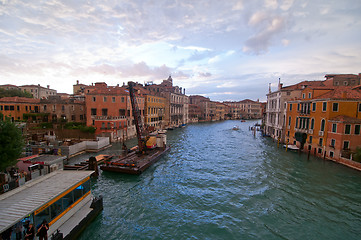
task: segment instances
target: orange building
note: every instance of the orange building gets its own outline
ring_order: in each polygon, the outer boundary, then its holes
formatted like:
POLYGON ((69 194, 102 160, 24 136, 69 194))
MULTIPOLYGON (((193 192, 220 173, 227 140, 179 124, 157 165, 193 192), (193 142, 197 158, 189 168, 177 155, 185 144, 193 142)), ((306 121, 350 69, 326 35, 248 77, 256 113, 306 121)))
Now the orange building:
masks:
MULTIPOLYGON (((96 128, 96 135, 110 136, 112 141, 117 139, 134 135, 135 131, 133 122, 129 92, 126 88, 117 86, 108 86, 104 83, 95 83, 94 85, 89 87, 91 89, 85 88, 85 98, 86 112, 87 126, 92 126, 96 128)), ((144 116, 144 108, 145 102, 143 97, 137 96, 137 102, 142 116, 144 116)))
POLYGON ((5 116, 6 116, 10 117, 12 121, 18 121, 27 120, 23 117, 27 118, 26 114, 28 114, 28 116, 33 115, 34 119, 35 120, 40 117, 40 100, 38 99, 29 98, 21 97, 3 97, 5 98, 0 98, 0 112, 5 116))
POLYGON ((350 86, 342 86, 314 87, 310 86, 305 88, 301 94, 301 98, 287 102, 286 127, 286 141, 299 147, 305 151, 309 151, 318 156, 336 160, 343 158, 349 158, 352 152, 355 151, 357 146, 361 146, 361 138, 359 129, 361 118, 361 86, 352 87, 350 86))

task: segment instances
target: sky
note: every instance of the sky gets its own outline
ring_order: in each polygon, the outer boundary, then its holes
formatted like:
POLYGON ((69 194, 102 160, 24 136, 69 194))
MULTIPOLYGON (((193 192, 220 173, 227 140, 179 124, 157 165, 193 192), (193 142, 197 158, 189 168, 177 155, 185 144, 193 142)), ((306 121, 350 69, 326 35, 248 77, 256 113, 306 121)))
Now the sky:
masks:
POLYGON ((247 99, 265 101, 270 82, 272 91, 276 90, 279 79, 286 86, 305 80, 324 80, 325 74, 343 73, 354 74, 361 72, 361 0, 311 0, 307 1, 283 0, 125 0, 94 1, 52 0, 0 0, 0 84, 11 84, 18 85, 33 84, 48 85, 59 92, 72 93, 73 86, 78 79, 81 84, 91 84, 97 82, 105 82, 109 85, 123 84, 130 81, 159 83, 171 74, 174 85, 186 88, 186 95, 201 95, 216 101, 236 101, 247 99))

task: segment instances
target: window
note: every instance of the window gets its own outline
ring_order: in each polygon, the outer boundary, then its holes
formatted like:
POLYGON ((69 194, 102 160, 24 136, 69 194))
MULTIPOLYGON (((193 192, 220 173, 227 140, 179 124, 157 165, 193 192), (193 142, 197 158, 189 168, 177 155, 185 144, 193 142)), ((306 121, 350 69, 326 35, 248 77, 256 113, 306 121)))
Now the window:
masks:
POLYGON ((114 104, 115 100, 115 97, 112 97, 112 101, 114 104))
POLYGON ((311 93, 308 93, 308 98, 311 98, 312 94, 311 96, 311 93))
POLYGON ((300 109, 300 104, 298 103, 297 107, 297 111, 301 110, 300 109))
POLYGON ((314 125, 315 121, 312 117, 311 121, 311 125, 310 129, 314 129, 314 125))
POLYGON ((10 106, 10 110, 13 111, 15 109, 14 106, 10 106))
POLYGON ((103 97, 103 101, 106 102, 107 102, 107 97, 103 97))
POLYGON ((101 127, 103 129, 105 129, 105 123, 103 121, 101 127))
POLYGON ((44 105, 43 108, 44 111, 48 110, 47 109, 47 105, 44 105))
POLYGON ((324 131, 325 127, 325 121, 323 118, 321 121, 321 126, 320 131, 324 131))
POLYGON ((348 150, 349 148, 349 141, 344 141, 343 144, 343 150, 348 150))
POLYGON ((350 134, 351 132, 351 125, 350 124, 346 124, 345 127, 345 134, 350 134))
POLYGON ((354 135, 355 133, 355 135, 359 135, 360 133, 360 125, 355 125, 354 135))
POLYGON ((305 97, 305 93, 303 93, 302 96, 303 100, 305 97))
POLYGON ((322 146, 323 144, 323 138, 319 138, 319 146, 322 146))
POLYGON ((335 142, 336 140, 335 139, 331 139, 331 143, 330 146, 334 148, 335 146, 335 142))
POLYGON ((63 104, 62 106, 62 111, 66 110, 65 109, 65 106, 63 104))
POLYGON ((312 110, 313 112, 316 111, 316 102, 313 102, 312 105, 312 110))
POLYGON ((311 136, 309 136, 309 142, 311 145, 313 137, 311 136))
POLYGON ((72 121, 73 121, 77 120, 75 119, 75 115, 72 115, 71 117, 72 121))
POLYGON ((121 102, 124 103, 125 99, 124 97, 121 97, 121 102))
POLYGON ((92 101, 95 102, 96 102, 96 97, 92 97, 92 101))
POLYGON ((292 111, 292 104, 290 104, 290 111, 292 111))
POLYGON ((330 157, 334 157, 334 152, 332 151, 330 151, 330 157))
POLYGON ((125 111, 127 110, 123 109, 119 109, 119 116, 125 116, 125 111))
POLYGON ((327 102, 323 102, 322 105, 322 110, 324 113, 327 109, 327 102))
POLYGON ((291 116, 289 116, 288 122, 288 126, 291 126, 291 116))
POLYGON ((337 132, 337 125, 338 124, 334 123, 332 125, 332 132, 335 133, 337 132))
POLYGON ((333 103, 333 112, 338 112, 338 103, 333 103))
POLYGON ((361 112, 361 103, 359 103, 358 107, 358 111, 361 112))
POLYGON ((108 109, 104 108, 103 110, 102 108, 102 116, 107 116, 108 114, 108 109))
POLYGON ((17 111, 20 111, 20 106, 17 106, 17 111))
POLYGON ((91 115, 93 115, 93 116, 97 115, 97 109, 95 108, 91 108, 91 115))

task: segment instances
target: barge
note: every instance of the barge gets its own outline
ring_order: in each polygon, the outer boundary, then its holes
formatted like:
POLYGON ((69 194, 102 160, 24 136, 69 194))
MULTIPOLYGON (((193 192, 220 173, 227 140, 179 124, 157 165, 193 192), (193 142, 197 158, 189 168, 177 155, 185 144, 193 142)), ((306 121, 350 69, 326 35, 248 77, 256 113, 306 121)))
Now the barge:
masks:
POLYGON ((149 167, 159 160, 159 158, 163 155, 168 151, 169 151, 170 147, 166 146, 168 147, 162 148, 158 148, 150 150, 145 154, 141 154, 134 152, 131 153, 126 156, 122 157, 113 157, 105 162, 105 164, 100 166, 100 170, 107 171, 115 172, 124 173, 128 174, 139 175, 143 172, 149 167))

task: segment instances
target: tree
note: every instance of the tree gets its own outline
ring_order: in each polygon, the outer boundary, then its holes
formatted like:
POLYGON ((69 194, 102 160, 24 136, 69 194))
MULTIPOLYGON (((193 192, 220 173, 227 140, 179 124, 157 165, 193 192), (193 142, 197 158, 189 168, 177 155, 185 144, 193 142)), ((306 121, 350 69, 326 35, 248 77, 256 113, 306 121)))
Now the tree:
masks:
POLYGON ((8 90, 0 88, 0 97, 13 97, 17 96, 20 97, 33 98, 33 95, 31 93, 27 92, 22 92, 21 90, 13 89, 8 90))
POLYGON ((13 124, 7 116, 4 121, 1 112, 0 115, 0 171, 4 171, 7 167, 15 165, 23 149, 24 141, 20 130, 14 123, 13 124))

